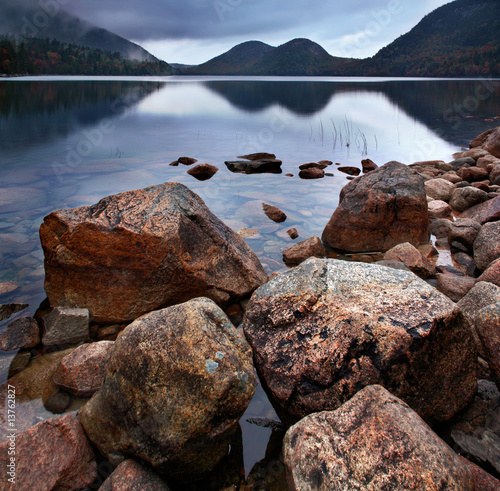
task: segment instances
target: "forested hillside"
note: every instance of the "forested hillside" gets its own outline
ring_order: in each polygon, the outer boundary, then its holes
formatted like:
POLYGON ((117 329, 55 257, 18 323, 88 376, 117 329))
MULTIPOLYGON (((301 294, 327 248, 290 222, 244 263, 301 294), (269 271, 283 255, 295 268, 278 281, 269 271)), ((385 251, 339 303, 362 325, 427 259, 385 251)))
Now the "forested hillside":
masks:
POLYGON ((3 37, 0 41, 0 74, 10 75, 19 74, 42 75, 59 74, 74 75, 170 75, 174 72, 171 66, 162 61, 141 61, 124 58, 120 53, 87 48, 73 44, 67 44, 54 40, 33 38, 20 41, 3 37))

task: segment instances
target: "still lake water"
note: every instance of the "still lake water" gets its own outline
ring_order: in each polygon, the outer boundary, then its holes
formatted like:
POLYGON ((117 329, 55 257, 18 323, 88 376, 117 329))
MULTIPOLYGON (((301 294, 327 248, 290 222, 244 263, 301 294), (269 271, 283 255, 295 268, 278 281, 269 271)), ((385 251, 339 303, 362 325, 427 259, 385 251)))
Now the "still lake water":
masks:
MULTIPOLYGON (((369 158, 381 165, 393 159, 407 164, 430 159, 452 160, 452 154, 468 144, 477 134, 498 125, 500 86, 499 80, 475 80, 181 77, 154 78, 48 77, 0 80, 0 282, 14 282, 18 289, 0 296, 0 303, 25 302, 31 305, 27 313, 32 315, 43 299, 43 257, 37 233, 44 216, 54 210, 92 204, 107 195, 169 181, 181 182, 202 197, 211 210, 235 230, 245 227, 258 229, 261 235, 247 240, 269 273, 286 269, 281 260, 282 250, 294 243, 285 231, 296 226, 302 240, 321 233, 338 202, 338 194, 348 179, 333 166, 326 170, 335 176, 313 181, 298 179, 298 165, 321 160, 359 167, 362 159, 369 158), (283 161, 283 174, 244 175, 231 173, 223 163, 244 154, 262 151, 274 153, 283 161), (172 167, 167 164, 184 155, 218 166, 220 170, 210 181, 200 182, 186 174, 186 166, 172 167), (278 206, 289 216, 285 223, 275 224, 262 213, 262 201, 278 206)), ((242 423, 246 473, 263 456, 270 431, 242 423)), ((245 417, 275 415, 260 390, 245 417)))

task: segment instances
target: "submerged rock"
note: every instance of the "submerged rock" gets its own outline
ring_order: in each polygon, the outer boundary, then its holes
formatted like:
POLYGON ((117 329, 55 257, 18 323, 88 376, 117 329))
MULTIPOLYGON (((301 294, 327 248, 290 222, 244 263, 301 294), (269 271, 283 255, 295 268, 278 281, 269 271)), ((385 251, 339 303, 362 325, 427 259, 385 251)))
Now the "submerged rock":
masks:
POLYGON ((371 172, 348 183, 341 191, 338 206, 323 232, 322 239, 325 244, 335 249, 352 252, 386 251, 400 243, 409 242, 416 247, 429 241, 429 217, 423 178, 405 165, 397 162, 391 162, 371 172))
POLYGON ((318 411, 336 409, 363 387, 376 383, 382 385, 406 402, 427 421, 446 421, 468 404, 476 389, 477 356, 467 324, 458 313, 453 313, 454 303, 414 274, 371 264, 355 263, 336 260, 310 259, 294 269, 280 274, 256 291, 249 302, 242 326, 253 351, 256 368, 272 404, 283 421, 294 422, 308 414, 318 411))
POLYGON ((306 417, 287 431, 284 442, 284 458, 290 489, 304 491, 311 490, 392 490, 415 489, 421 490, 442 489, 470 491, 474 489, 472 476, 468 468, 452 450, 407 405, 380 386, 373 385, 364 389, 334 412, 320 412, 306 417))
POLYGON ((35 319, 28 317, 21 317, 10 322, 6 330, 0 336, 0 349, 6 351, 27 348, 32 348, 40 343, 40 333, 37 321, 35 319))
POLYGON ((53 212, 45 218, 39 232, 45 255, 45 287, 51 306, 87 307, 97 322, 122 323, 127 322, 155 309, 185 301, 200 296, 206 296, 221 304, 244 297, 268 279, 257 257, 243 240, 212 213, 198 196, 181 184, 167 183, 139 190, 127 192, 105 198, 96 205, 53 212))
POLYGON ((229 442, 238 426, 238 421, 246 409, 254 393, 256 381, 253 368, 250 348, 244 338, 215 303, 207 298, 201 298, 142 316, 126 328, 118 337, 107 368, 106 378, 101 388, 79 413, 79 418, 90 438, 104 455, 115 465, 129 457, 138 457, 173 481, 194 480, 209 472, 227 454, 229 442))
POLYGON ((262 205, 264 212, 268 218, 277 223, 281 223, 287 220, 287 215, 281 210, 278 207, 264 203, 262 205))

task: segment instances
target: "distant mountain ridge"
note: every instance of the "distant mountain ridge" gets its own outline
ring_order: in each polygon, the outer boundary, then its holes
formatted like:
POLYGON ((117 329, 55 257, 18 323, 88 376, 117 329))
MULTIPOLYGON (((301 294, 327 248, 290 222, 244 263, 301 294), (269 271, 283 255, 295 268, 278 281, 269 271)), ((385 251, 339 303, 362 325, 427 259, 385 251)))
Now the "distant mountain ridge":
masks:
POLYGON ((9 35, 20 39, 27 38, 54 39, 63 43, 74 44, 89 48, 112 52, 118 52, 125 58, 156 62, 161 61, 140 46, 118 35, 80 19, 64 11, 56 1, 51 7, 42 8, 43 1, 36 3, 30 0, 2 0, 0 4, 0 35, 9 35))
POLYGON ((401 36, 370 58, 358 59, 333 57, 318 44, 307 39, 296 39, 275 48, 257 40, 239 44, 227 52, 202 64, 181 69, 181 75, 230 75, 301 76, 306 75, 321 76, 444 76, 500 76, 500 0, 456 0, 438 8, 426 16, 409 32, 401 36))

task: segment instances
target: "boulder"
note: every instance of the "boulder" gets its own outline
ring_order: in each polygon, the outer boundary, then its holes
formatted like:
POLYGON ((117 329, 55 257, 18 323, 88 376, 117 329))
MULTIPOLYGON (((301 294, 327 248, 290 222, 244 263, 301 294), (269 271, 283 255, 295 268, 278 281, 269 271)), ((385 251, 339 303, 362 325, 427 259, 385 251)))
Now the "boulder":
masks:
POLYGON ((377 265, 326 259, 310 259, 299 266, 279 275, 254 292, 246 311, 242 326, 253 350, 256 369, 271 401, 282 421, 295 422, 311 412, 336 409, 363 387, 375 383, 383 385, 408 403, 425 419, 431 421, 446 421, 467 404, 476 390, 476 350, 466 322, 458 313, 453 314, 454 303, 414 274, 377 265))
POLYGON ((107 364, 111 355, 114 344, 112 341, 101 341, 96 343, 86 344, 78 347, 70 354, 64 357, 57 368, 53 379, 55 384, 71 394, 80 397, 91 397, 101 386, 105 376, 107 364))
POLYGON ((496 221, 500 219, 500 196, 499 196, 472 207, 466 210, 462 215, 463 218, 468 218, 473 220, 481 224, 488 223, 486 222, 496 221))
POLYGON ((436 268, 432 262, 428 259, 416 248, 411 243, 405 242, 407 243, 399 244, 385 253, 384 260, 391 261, 398 261, 402 262, 414 273, 418 276, 424 279, 434 277, 436 274, 436 268))
POLYGON ((450 230, 448 234, 448 240, 451 245, 453 242, 457 242, 465 246, 468 250, 472 251, 474 242, 481 229, 481 225, 477 222, 473 220, 465 218, 460 218, 453 222, 452 223, 450 230))
POLYGON ((244 161, 226 161, 225 164, 228 169, 229 170, 234 173, 255 174, 267 173, 278 174, 282 173, 281 165, 283 161, 275 159, 270 159, 268 160, 244 161))
POLYGON ((284 458, 289 489, 302 491, 315 490, 399 490, 408 489, 419 490, 442 489, 472 491, 474 482, 470 471, 457 454, 436 435, 419 416, 402 401, 380 386, 373 385, 364 389, 335 411, 309 415, 288 430, 284 440, 284 458))
POLYGON ((314 257, 323 258, 327 255, 327 251, 318 236, 313 236, 290 247, 283 251, 283 261, 288 265, 297 265, 309 258, 314 257))
POLYGON ((169 491, 167 484, 157 474, 133 460, 129 459, 122 462, 103 483, 99 490, 100 491, 169 491))
POLYGON ((439 273, 436 275, 437 283, 437 289, 445 295, 455 302, 460 301, 471 289, 475 284, 475 279, 470 277, 451 274, 445 274, 439 273))
POLYGON ((38 324, 35 319, 28 317, 21 317, 10 322, 6 330, 0 336, 0 350, 7 351, 26 348, 32 348, 36 346, 40 343, 40 334, 38 324))
POLYGON ((476 205, 488 200, 488 193, 484 191, 477 188, 470 186, 466 186, 468 187, 457 188, 454 190, 449 203, 452 208, 457 211, 462 212, 476 205))
POLYGON ((496 302, 481 309, 478 313, 476 319, 476 329, 484 349, 486 360, 492 373, 493 377, 498 388, 500 389, 500 302, 496 302))
POLYGON ((429 241, 429 218, 423 178, 402 163, 391 162, 348 183, 341 191, 337 208, 323 231, 322 240, 325 244, 335 249, 352 252, 386 251, 400 243, 409 242, 416 247, 429 241))
POLYGON ((75 308, 55 307, 51 312, 43 317, 43 325, 44 331, 42 339, 43 344, 47 346, 52 345, 71 343, 78 343, 86 340, 89 336, 89 309, 75 308))
POLYGON ((212 165, 205 163, 196 166, 188 170, 186 173, 194 177, 198 180, 203 181, 211 179, 218 171, 219 169, 212 165))
POLYGON ((479 282, 488 282, 500 287, 500 258, 493 261, 487 268, 479 277, 476 281, 479 282))
POLYGON ((299 172, 299 177, 302 179, 320 179, 325 177, 325 173, 324 170, 316 167, 309 167, 311 168, 304 169, 299 172))
POLYGON ((277 223, 281 223, 287 220, 287 215, 281 210, 278 207, 264 203, 262 205, 264 212, 268 218, 277 223))
POLYGON ((445 218, 449 216, 452 212, 452 208, 445 201, 439 200, 433 200, 428 205, 428 211, 430 219, 434 219, 445 218))
POLYGON ((436 200, 439 200, 447 202, 450 200, 455 187, 451 182, 445 179, 439 178, 435 178, 437 179, 432 179, 425 182, 425 188, 426 194, 436 200))
POLYGON ((79 412, 79 418, 88 436, 114 466, 129 457, 137 457, 173 481, 194 480, 205 475, 227 454, 229 442, 238 427, 238 421, 246 409, 254 393, 256 383, 250 348, 241 333, 234 327, 221 309, 211 299, 199 298, 185 303, 149 313, 130 324, 118 337, 107 368, 106 378, 101 388, 79 412))
POLYGON ((139 190, 127 192, 105 198, 93 206, 53 212, 45 218, 39 231, 45 255, 45 287, 51 306, 76 306, 89 309, 97 322, 118 323, 128 322, 147 312, 203 295, 222 305, 246 296, 268 278, 258 259, 245 242, 210 211, 199 197, 181 184, 166 183, 139 190))
POLYGON ((16 486, 8 487, 7 482, 13 476, 9 474, 9 459, 8 451, 11 440, 0 444, 0 479, 5 485, 4 489, 23 489, 33 491, 40 491, 58 489, 74 490, 83 489, 91 485, 97 475, 97 466, 92 448, 80 424, 73 415, 64 415, 37 424, 26 431, 16 436, 15 441, 15 468, 14 477, 16 486))
POLYGON ((473 246, 474 252, 474 259, 478 268, 482 271, 485 271, 492 262, 500 257, 500 221, 498 222, 491 222, 484 224, 475 241, 473 246))
POLYGON ((471 148, 479 147, 484 150, 485 150, 495 157, 500 158, 500 127, 488 130, 480 135, 474 140, 470 144, 471 148))

